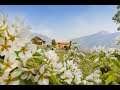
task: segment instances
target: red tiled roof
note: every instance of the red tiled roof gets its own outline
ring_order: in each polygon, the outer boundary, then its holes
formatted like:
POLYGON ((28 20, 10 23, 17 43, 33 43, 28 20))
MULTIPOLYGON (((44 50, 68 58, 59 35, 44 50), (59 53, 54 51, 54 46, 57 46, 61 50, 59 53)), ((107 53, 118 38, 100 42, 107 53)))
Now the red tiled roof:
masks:
POLYGON ((56 42, 56 44, 63 45, 69 45, 71 43, 67 42, 56 42))

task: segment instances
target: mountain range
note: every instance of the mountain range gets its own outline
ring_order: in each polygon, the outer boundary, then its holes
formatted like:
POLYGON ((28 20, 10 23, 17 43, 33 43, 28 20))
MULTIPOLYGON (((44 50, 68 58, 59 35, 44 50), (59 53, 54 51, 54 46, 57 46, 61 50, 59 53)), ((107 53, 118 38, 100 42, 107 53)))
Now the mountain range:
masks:
POLYGON ((112 33, 110 33, 106 31, 100 31, 100 32, 90 35, 82 37, 76 38, 71 40, 72 42, 76 42, 80 47, 82 51, 88 51, 94 46, 100 46, 98 45, 105 46, 107 48, 120 48, 120 46, 118 45, 116 45, 116 38, 120 36, 120 32, 112 33))
MULTIPOLYGON (((80 47, 81 51, 89 52, 90 49, 94 46, 100 46, 98 45, 105 46, 107 48, 120 48, 120 46, 118 45, 116 45, 116 38, 120 36, 120 32, 110 33, 106 31, 100 31, 100 32, 86 36, 81 37, 72 39, 69 41, 76 42, 80 47)), ((33 33, 32 36, 33 37, 37 36, 46 41, 46 44, 50 45, 51 43, 51 39, 48 37, 44 35, 36 33, 33 33)))

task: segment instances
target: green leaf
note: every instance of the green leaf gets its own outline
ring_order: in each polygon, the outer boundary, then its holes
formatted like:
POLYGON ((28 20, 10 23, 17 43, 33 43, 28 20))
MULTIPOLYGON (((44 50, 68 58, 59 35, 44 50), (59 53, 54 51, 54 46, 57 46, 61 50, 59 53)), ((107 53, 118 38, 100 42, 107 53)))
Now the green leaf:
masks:
POLYGON ((118 53, 114 53, 114 56, 117 57, 117 58, 120 62, 120 55, 118 53))
POLYGON ((93 59, 93 61, 96 57, 96 55, 92 55, 88 58, 91 59, 93 59))
POLYGON ((33 57, 33 58, 35 61, 36 62, 41 63, 45 61, 40 57, 38 55, 37 57, 33 57))
POLYGON ((116 73, 113 71, 108 71, 108 72, 103 74, 103 75, 100 76, 101 79, 108 77, 110 75, 112 75, 116 73))
POLYGON ((17 68, 12 71, 13 72, 21 71, 17 68))
POLYGON ((17 57, 20 51, 15 51, 15 52, 17 55, 17 57))
POLYGON ((101 67, 105 67, 103 60, 101 63, 101 67))
POLYGON ((102 80, 102 83, 99 85, 105 85, 105 80, 102 80))
POLYGON ((117 55, 117 58, 120 62, 120 55, 117 55))
POLYGON ((0 63, 3 63, 4 60, 1 58, 0 59, 0 63))
POLYGON ((100 58, 104 58, 105 57, 105 53, 103 52, 101 52, 100 58))
POLYGON ((5 26, 6 21, 4 18, 3 23, 5 26))
POLYGON ((107 85, 111 82, 117 79, 116 78, 114 75, 110 75, 105 81, 105 82, 107 85))
POLYGON ((16 58, 16 60, 21 61, 23 61, 19 58, 16 58))
POLYGON ((4 39, 5 38, 0 32, 0 38, 4 39))
POLYGON ((33 80, 25 80, 25 85, 34 85, 36 84, 31 81, 33 80))
POLYGON ((109 68, 111 68, 111 70, 118 72, 119 68, 114 65, 113 65, 109 68))
POLYGON ((0 32, 0 37, 3 37, 1 33, 0 32))
POLYGON ((52 84, 57 85, 62 85, 57 78, 58 77, 55 77, 52 73, 50 77, 52 84))
POLYGON ((41 56, 40 53, 36 52, 32 55, 35 56, 41 56))
POLYGON ((26 64, 29 65, 27 66, 34 67, 34 62, 30 61, 26 64))
POLYGON ((118 60, 112 59, 111 60, 111 61, 114 65, 120 69, 120 62, 118 60))

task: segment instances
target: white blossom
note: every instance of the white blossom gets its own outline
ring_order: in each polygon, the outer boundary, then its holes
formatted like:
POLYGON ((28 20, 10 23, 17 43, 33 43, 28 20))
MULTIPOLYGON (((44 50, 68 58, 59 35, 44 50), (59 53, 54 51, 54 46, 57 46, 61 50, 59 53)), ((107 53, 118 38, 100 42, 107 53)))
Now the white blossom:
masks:
POLYGON ((120 37, 116 37, 116 44, 119 45, 120 43, 120 37))
POLYGON ((40 69, 39 71, 41 75, 42 73, 43 75, 45 68, 45 66, 47 65, 43 65, 40 69))
POLYGON ((45 78, 41 79, 39 79, 38 82, 39 85, 48 85, 49 83, 49 79, 45 78))
POLYGON ((30 44, 28 45, 24 46, 26 47, 22 47, 21 51, 18 55, 21 59, 23 61, 24 67, 25 65, 27 60, 31 58, 35 52, 37 48, 36 45, 32 44, 30 44))
POLYGON ((38 49, 37 52, 40 53, 42 52, 42 49, 38 49))
POLYGON ((57 62, 59 58, 55 52, 51 50, 50 50, 46 52, 45 53, 46 57, 53 63, 57 62))
POLYGON ((37 74, 34 78, 34 82, 37 82, 39 79, 40 75, 37 74))
POLYGON ((94 61, 94 63, 98 62, 99 60, 99 58, 96 58, 94 61))
POLYGON ((68 71, 65 71, 63 75, 61 75, 61 79, 65 79, 63 80, 69 84, 71 84, 72 80, 74 77, 71 71, 70 70, 66 70, 68 71))
POLYGON ((15 80, 13 79, 21 75, 21 72, 19 71, 12 72, 10 75, 10 71, 12 71, 10 69, 6 69, 3 74, 0 80, 0 85, 19 85, 20 84, 20 80, 16 79, 18 80, 15 80))
POLYGON ((10 60, 8 59, 3 61, 5 62, 3 63, 1 68, 4 70, 9 69, 11 70, 19 66, 20 65, 19 61, 15 60, 10 60))
POLYGON ((74 82, 77 86, 78 85, 82 82, 81 78, 77 77, 75 77, 74 82))
POLYGON ((90 85, 93 84, 93 82, 96 82, 97 84, 100 84, 101 83, 100 74, 102 72, 99 69, 94 71, 93 73, 90 74, 90 75, 86 76, 85 80, 83 80, 84 85, 89 85, 90 84, 90 85), (91 83, 92 82, 92 83, 91 83))
POLYGON ((24 73, 26 74, 22 74, 21 77, 22 80, 26 79, 28 77, 28 73, 24 73))
POLYGON ((98 84, 102 82, 102 80, 100 79, 95 79, 94 81, 98 84))
POLYGON ((98 54, 102 52, 106 52, 105 48, 106 47, 102 46, 99 45, 98 47, 94 46, 91 51, 93 53, 94 53, 98 54))

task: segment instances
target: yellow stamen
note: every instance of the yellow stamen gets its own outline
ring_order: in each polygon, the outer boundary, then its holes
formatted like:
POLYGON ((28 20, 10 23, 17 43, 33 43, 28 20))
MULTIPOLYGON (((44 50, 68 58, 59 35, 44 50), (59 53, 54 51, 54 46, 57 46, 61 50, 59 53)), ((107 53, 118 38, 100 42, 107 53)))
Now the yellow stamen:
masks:
POLYGON ((8 62, 4 62, 5 67, 4 68, 4 69, 11 68, 11 66, 13 63, 8 60, 6 61, 8 62))

